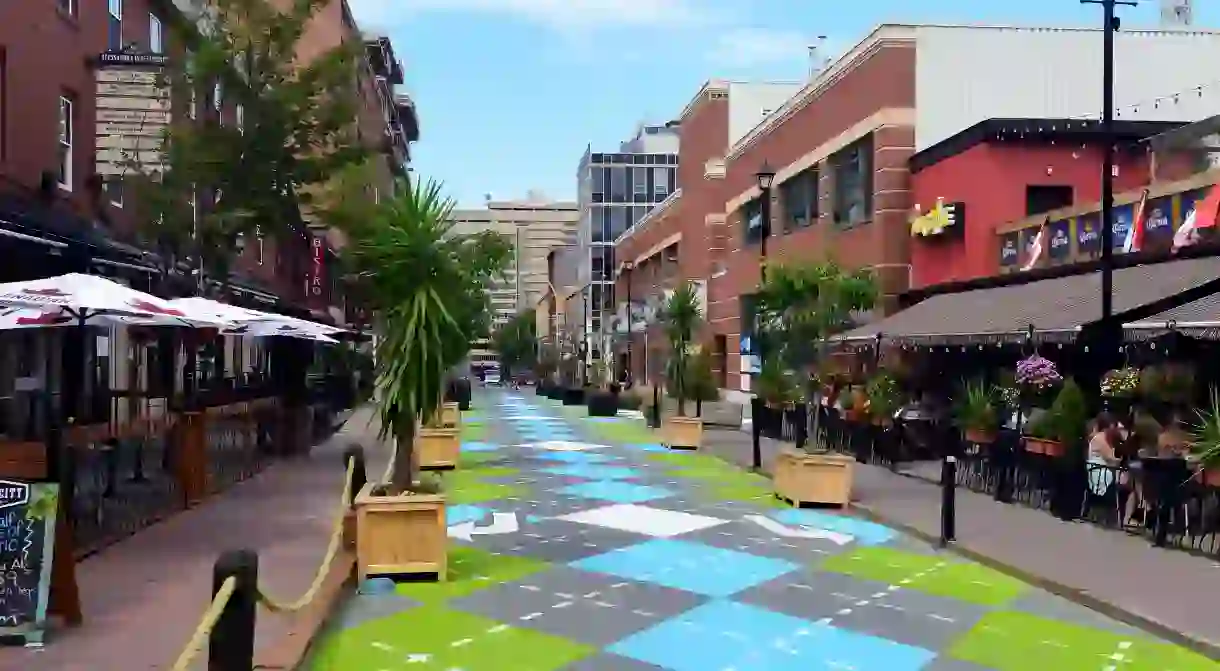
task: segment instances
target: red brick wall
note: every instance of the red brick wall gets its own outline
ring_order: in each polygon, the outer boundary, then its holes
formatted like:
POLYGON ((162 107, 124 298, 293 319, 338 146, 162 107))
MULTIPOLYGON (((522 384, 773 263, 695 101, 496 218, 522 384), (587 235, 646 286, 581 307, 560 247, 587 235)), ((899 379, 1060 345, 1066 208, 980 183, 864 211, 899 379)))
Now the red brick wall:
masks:
MULTIPOLYGON (((906 163, 913 151, 913 129, 906 125, 881 126, 874 133, 874 188, 872 221, 847 229, 837 229, 831 221, 833 185, 830 170, 823 165, 819 184, 820 210, 824 217, 813 225, 784 235, 779 219, 782 205, 777 187, 772 193, 772 237, 768 242, 768 257, 776 260, 834 258, 849 268, 871 267, 877 270, 887 309, 896 305, 896 295, 907 288, 909 273, 909 247, 905 233, 910 198, 906 163)), ((914 108, 914 46, 911 42, 883 41, 843 71, 831 85, 728 162, 725 189, 726 201, 756 185, 756 172, 764 160, 778 171, 882 110, 914 108)), ((726 213, 725 244, 729 249, 726 275, 712 281, 708 299, 714 306, 713 330, 728 337, 728 388, 739 389, 740 296, 757 286, 760 265, 759 244, 744 245, 741 215, 739 210, 726 213)))

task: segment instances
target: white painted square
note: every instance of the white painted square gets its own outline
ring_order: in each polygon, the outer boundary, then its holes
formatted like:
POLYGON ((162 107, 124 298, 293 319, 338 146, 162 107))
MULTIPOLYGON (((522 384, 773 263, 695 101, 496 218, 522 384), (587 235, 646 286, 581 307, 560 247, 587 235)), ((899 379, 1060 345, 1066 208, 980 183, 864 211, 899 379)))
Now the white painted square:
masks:
POLYGON ((593 525, 660 538, 667 538, 724 524, 727 520, 706 516, 667 510, 634 504, 621 504, 593 509, 559 517, 560 520, 593 525))

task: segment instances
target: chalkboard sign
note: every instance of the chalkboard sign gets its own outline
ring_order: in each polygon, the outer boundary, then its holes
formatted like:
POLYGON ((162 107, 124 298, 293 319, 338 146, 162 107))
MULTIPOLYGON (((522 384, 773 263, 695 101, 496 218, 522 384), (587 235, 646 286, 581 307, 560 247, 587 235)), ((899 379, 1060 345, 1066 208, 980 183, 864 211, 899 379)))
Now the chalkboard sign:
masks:
POLYGON ((34 483, 0 478, 0 638, 18 637, 28 644, 40 644, 43 639, 52 566, 55 520, 58 498, 58 484, 34 483))

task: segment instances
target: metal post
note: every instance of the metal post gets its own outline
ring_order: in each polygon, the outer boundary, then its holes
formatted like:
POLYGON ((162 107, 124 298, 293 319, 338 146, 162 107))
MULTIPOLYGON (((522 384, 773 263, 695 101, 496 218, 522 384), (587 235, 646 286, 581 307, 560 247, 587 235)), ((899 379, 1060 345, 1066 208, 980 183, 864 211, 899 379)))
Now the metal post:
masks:
POLYGON ((957 461, 955 455, 946 455, 942 463, 942 473, 941 477, 942 495, 940 545, 944 547, 956 541, 955 534, 955 493, 957 461))
POLYGON ((367 483, 367 471, 363 447, 356 443, 351 443, 344 449, 343 456, 344 468, 353 463, 351 488, 349 504, 354 504, 355 498, 367 483))
POLYGON ((764 413, 764 404, 762 399, 755 395, 750 398, 751 412, 752 467, 756 471, 760 471, 762 467, 761 442, 761 423, 764 413))
POLYGON ((659 429, 661 426, 661 409, 660 405, 661 401, 660 385, 654 381, 653 388, 652 423, 652 428, 659 429))
MULTIPOLYGON (((762 221, 761 228, 760 255, 760 288, 766 281, 767 259, 767 243, 770 233, 771 204, 770 187, 762 189, 760 208, 762 221)), ((755 328, 756 350, 758 354, 760 368, 765 361, 766 351, 765 353, 766 340, 763 329, 759 328, 759 323, 756 304, 755 309, 755 328)))
POLYGON ((627 335, 626 348, 626 381, 629 387, 633 377, 632 358, 633 325, 632 310, 632 294, 633 264, 629 263, 624 265, 624 273, 626 276, 626 315, 627 327, 626 331, 627 335))
POLYGON ((235 589, 211 632, 208 647, 208 671, 252 671, 255 646, 255 632, 257 603, 258 555, 252 550, 225 551, 214 564, 213 583, 213 596, 219 591, 228 578, 235 578, 237 582, 235 589))

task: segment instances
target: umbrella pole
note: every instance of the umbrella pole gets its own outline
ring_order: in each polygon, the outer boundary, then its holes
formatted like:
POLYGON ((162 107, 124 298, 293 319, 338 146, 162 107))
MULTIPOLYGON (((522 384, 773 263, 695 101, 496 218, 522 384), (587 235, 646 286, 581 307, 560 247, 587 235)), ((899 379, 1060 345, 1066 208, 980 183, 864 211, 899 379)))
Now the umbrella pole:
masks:
MULTIPOLYGON (((54 471, 47 474, 53 479, 57 478, 60 486, 55 527, 55 551, 52 558, 52 575, 50 593, 50 610, 61 616, 69 626, 78 626, 84 622, 76 573, 76 551, 70 516, 73 510, 76 469, 75 450, 64 440, 62 403, 54 403, 48 392, 46 448, 50 457, 47 464, 54 467, 54 471)), ((84 330, 86 315, 83 310, 78 317, 78 331, 81 335, 83 358, 87 361, 88 354, 84 346, 84 330)), ((48 389, 52 369, 48 368, 48 389)), ((82 382, 86 372, 82 370, 82 382)))

